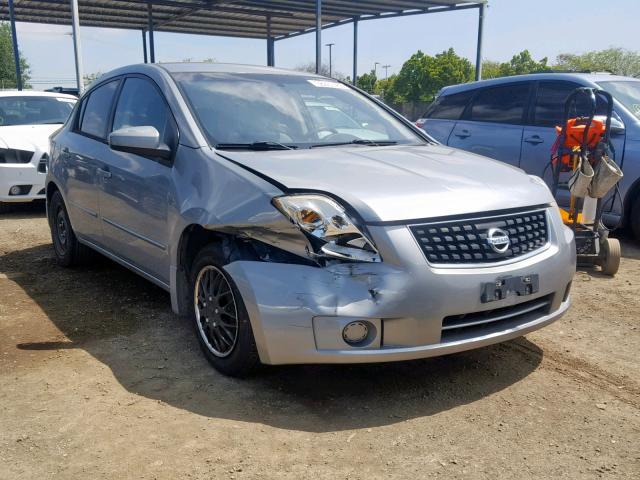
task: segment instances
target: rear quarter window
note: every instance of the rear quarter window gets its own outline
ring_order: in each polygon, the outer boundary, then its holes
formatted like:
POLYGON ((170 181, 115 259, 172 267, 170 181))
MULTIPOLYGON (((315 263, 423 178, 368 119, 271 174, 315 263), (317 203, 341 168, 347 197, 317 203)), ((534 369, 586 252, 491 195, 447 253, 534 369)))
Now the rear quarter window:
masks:
POLYGON ((424 118, 451 120, 458 120, 461 116, 470 100, 473 95, 473 91, 469 91, 440 97, 433 102, 425 114, 424 118))

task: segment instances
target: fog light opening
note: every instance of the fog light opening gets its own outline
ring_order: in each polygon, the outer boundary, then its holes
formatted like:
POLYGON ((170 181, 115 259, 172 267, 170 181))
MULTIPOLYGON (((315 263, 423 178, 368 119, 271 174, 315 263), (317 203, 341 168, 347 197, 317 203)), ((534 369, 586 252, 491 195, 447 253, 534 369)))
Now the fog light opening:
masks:
POLYGON ((10 188, 9 193, 10 195, 15 196, 19 195, 22 193, 22 189, 21 186, 20 186, 15 185, 10 188))
POLYGON ((345 342, 350 345, 355 346, 362 344, 369 336, 370 328, 367 322, 358 321, 354 321, 347 324, 342 331, 342 335, 345 342))

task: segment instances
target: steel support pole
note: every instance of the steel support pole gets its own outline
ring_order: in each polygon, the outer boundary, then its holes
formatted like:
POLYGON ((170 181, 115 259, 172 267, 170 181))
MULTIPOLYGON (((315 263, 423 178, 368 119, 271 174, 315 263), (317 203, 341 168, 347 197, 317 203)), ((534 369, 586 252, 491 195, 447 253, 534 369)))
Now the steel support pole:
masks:
POLYGON ((147 45, 146 34, 146 33, 143 29, 141 32, 142 36, 143 54, 143 59, 145 64, 148 63, 147 45))
POLYGON ((332 77, 332 47, 336 44, 332 43, 327 44, 327 45, 329 48, 329 77, 332 77))
POLYGON ((271 15, 267 15, 267 65, 271 67, 275 66, 275 62, 274 47, 275 43, 272 34, 272 20, 271 15))
POLYGON ((483 33, 483 29, 485 8, 485 4, 483 3, 478 6, 479 14, 478 31, 477 48, 476 63, 475 80, 477 81, 482 79, 482 53, 483 33))
POLYGON ((322 65, 322 0, 316 0, 316 73, 319 74, 321 73, 322 65))
POLYGON ((149 43, 149 53, 150 63, 155 63, 155 51, 154 38, 153 23, 153 19, 152 4, 148 2, 148 21, 149 43))
POLYGON ((72 35, 74 50, 76 77, 77 87, 80 95, 84 89, 82 55, 80 38, 78 6, 78 0, 70 0, 71 4, 72 26, 72 35))
POLYGON ((21 71, 20 58, 17 38, 17 34, 15 20, 14 4, 13 0, 8 0, 9 13, 12 38, 13 52, 15 65, 16 81, 17 90, 21 91, 23 87, 22 82, 21 71))
POLYGON ((358 18, 354 16, 353 23, 353 69, 352 84, 357 86, 357 72, 358 50, 358 18))

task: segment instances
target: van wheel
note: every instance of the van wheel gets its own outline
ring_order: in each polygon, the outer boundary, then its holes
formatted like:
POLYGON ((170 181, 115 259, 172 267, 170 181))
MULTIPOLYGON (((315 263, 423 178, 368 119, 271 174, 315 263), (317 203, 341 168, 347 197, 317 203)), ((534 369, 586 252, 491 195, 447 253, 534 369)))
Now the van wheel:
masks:
POLYGON ((258 365, 259 359, 250 321, 241 295, 232 279, 224 270, 224 262, 215 246, 203 248, 197 256, 191 269, 190 288, 190 315, 193 319, 196 333, 203 353, 212 366, 225 375, 236 377, 246 376, 258 365))
POLYGON ((69 267, 81 264, 86 262, 91 253, 90 249, 79 242, 73 230, 64 202, 60 193, 56 190, 53 194, 49 203, 48 214, 53 246, 58 264, 65 267, 69 267))

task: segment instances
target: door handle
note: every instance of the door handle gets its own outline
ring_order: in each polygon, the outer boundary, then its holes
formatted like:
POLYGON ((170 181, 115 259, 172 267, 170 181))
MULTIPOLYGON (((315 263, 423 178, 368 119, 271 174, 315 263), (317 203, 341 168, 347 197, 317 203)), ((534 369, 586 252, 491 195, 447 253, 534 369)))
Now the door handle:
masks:
POLYGON ((111 178, 112 176, 112 175, 110 171, 105 169, 99 168, 98 171, 103 177, 104 178, 111 178))
POLYGON ((526 142, 532 144, 537 144, 544 143, 544 141, 541 137, 537 135, 532 135, 534 136, 527 137, 523 140, 526 142))
POLYGON ((461 131, 454 134, 456 136, 460 138, 466 138, 472 135, 471 134, 468 130, 464 129, 466 130, 461 130, 461 131))

